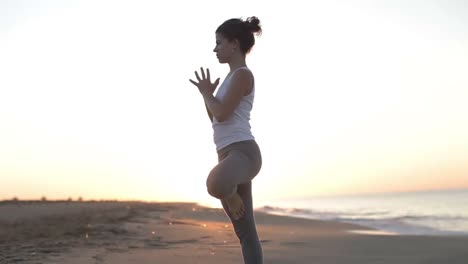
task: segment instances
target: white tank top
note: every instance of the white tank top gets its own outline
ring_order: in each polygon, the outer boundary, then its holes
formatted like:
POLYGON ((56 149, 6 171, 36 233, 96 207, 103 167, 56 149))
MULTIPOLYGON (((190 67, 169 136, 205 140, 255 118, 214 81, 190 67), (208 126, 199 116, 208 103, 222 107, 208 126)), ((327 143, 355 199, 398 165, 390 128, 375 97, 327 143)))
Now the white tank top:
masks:
MULTIPOLYGON (((213 119, 212 125, 214 133, 214 142, 216 146, 216 150, 219 150, 228 145, 237 142, 247 140, 253 140, 255 136, 251 133, 250 118, 250 113, 253 106, 255 87, 253 86, 250 94, 243 96, 239 104, 228 118, 222 122, 219 122, 214 116, 213 119)), ((231 78, 237 70, 244 68, 250 70, 246 67, 241 67, 237 69, 225 79, 219 88, 215 96, 218 100, 222 101, 228 89, 231 78)))

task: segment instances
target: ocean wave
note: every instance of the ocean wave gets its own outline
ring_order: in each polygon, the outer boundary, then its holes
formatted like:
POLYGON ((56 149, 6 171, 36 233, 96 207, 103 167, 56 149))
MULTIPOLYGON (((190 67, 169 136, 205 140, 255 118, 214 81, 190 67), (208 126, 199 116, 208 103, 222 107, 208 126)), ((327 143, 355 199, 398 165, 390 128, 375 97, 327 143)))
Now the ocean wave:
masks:
POLYGON ((257 210, 267 213, 283 215, 294 217, 322 220, 328 220, 356 224, 376 229, 387 232, 397 233, 403 235, 468 235, 468 217, 460 215, 440 215, 418 214, 405 214, 395 215, 395 212, 383 210, 326 211, 321 211, 309 209, 295 208, 288 208, 269 206, 265 206, 257 210))

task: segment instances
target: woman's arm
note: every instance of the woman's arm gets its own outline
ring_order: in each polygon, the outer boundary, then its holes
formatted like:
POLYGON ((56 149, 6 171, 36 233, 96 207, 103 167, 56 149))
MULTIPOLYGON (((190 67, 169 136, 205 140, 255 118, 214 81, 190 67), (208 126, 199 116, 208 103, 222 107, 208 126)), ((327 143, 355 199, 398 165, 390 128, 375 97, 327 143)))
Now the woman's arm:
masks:
POLYGON ((225 96, 221 100, 215 97, 214 97, 212 93, 202 93, 207 109, 219 122, 223 122, 225 120, 233 113, 235 109, 239 104, 243 96, 249 91, 253 85, 253 75, 249 70, 241 69, 234 72, 228 87, 225 96))
POLYGON ((213 116, 209 109, 208 110, 208 106, 206 104, 205 102, 205 104, 206 110, 208 115, 211 122, 213 122, 213 116))

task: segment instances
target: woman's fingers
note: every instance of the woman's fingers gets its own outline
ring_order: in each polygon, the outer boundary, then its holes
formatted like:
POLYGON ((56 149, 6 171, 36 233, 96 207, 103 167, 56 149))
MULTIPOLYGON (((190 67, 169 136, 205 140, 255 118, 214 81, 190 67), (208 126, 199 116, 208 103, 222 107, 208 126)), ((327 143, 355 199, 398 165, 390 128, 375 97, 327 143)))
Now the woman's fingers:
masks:
POLYGON ((209 85, 213 91, 218 86, 220 79, 218 77, 212 85, 210 78, 211 78, 210 72, 208 68, 206 70, 206 75, 203 67, 200 67, 201 74, 201 78, 197 71, 193 72, 195 73, 196 80, 197 78, 198 83, 191 79, 189 79, 190 82, 196 86, 200 88, 199 86, 202 85, 202 86, 209 85), (208 81, 208 83, 205 82, 208 81))
POLYGON ((202 79, 206 79, 205 74, 205 73, 202 67, 200 67, 201 72, 202 76, 202 79))
POLYGON ((190 79, 189 80, 190 82, 196 86, 199 86, 197 85, 199 84, 194 81, 190 79))

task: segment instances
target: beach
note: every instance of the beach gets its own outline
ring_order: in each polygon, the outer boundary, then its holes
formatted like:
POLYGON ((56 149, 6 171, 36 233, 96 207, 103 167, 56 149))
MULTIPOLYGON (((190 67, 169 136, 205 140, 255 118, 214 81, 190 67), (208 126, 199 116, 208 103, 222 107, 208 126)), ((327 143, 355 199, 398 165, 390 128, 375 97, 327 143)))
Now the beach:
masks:
MULTIPOLYGON (((172 263, 176 264, 189 263, 221 263, 226 264, 243 263, 239 243, 225 214, 221 209, 202 207, 195 203, 162 203, 99 201, 84 202, 50 201, 11 201, 0 203, 0 264, 16 263, 35 264, 41 263, 66 264, 111 263, 115 264, 134 263, 172 263)), ((464 264, 468 263, 468 236, 402 235, 387 233, 354 224, 331 221, 304 219, 268 214, 256 211, 255 216, 264 254, 264 263, 272 264, 287 263, 389 263, 439 263, 464 264)))

